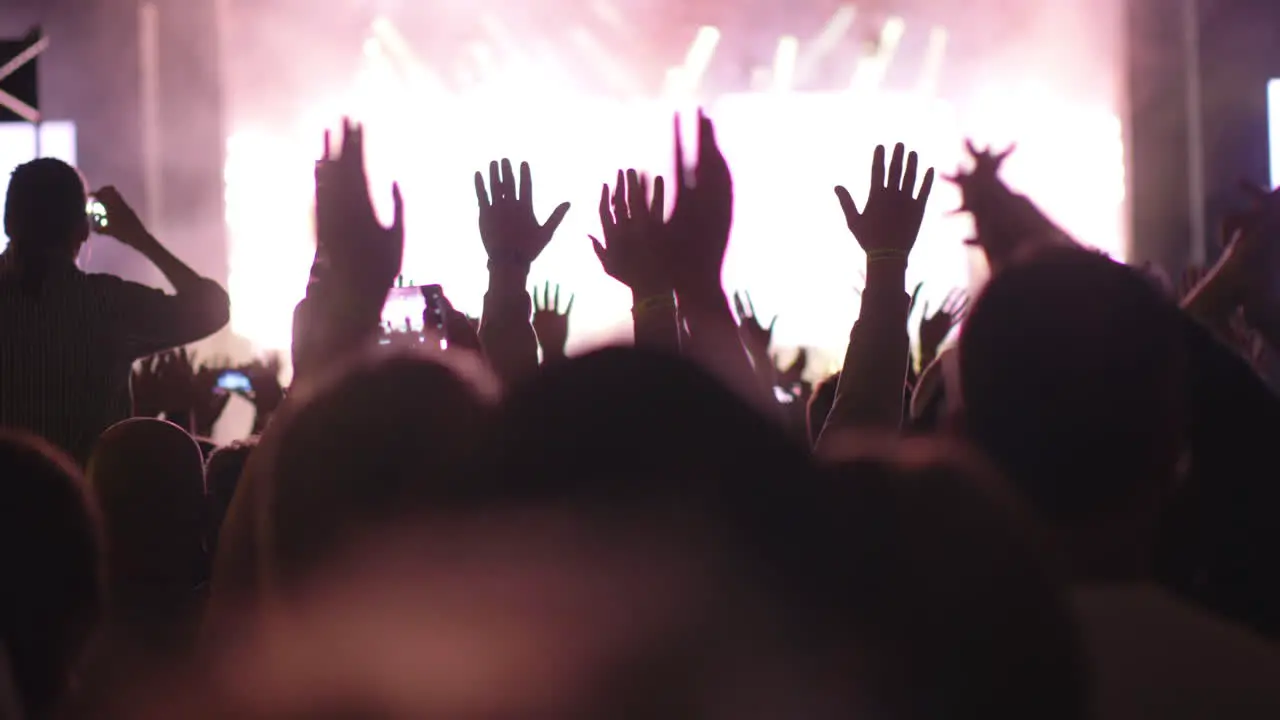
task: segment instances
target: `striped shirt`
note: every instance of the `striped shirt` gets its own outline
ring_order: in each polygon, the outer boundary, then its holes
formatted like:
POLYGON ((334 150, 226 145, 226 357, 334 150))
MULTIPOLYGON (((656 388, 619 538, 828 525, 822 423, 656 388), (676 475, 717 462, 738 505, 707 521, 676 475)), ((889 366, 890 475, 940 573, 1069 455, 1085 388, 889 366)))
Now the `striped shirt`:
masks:
POLYGON ((18 428, 40 435, 85 464, 98 436, 108 427, 131 416, 130 383, 132 364, 141 357, 207 337, 225 325, 229 317, 228 294, 214 281, 204 281, 199 290, 173 295, 110 275, 86 274, 70 263, 52 268, 38 294, 28 295, 7 258, 0 255, 0 426, 18 428))

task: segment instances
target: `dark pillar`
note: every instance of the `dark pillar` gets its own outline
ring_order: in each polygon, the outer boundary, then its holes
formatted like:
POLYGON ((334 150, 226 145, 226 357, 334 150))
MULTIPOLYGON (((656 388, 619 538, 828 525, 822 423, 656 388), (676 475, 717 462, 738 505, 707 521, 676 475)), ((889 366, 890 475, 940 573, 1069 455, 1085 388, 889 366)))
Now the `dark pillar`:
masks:
POLYGON ((1131 260, 1136 263, 1152 262, 1174 273, 1180 270, 1192 255, 1192 206, 1200 200, 1192 197, 1191 117, 1189 111, 1189 69, 1183 3, 1196 0, 1129 0, 1127 16, 1126 78, 1128 86, 1127 175, 1131 215, 1131 260))

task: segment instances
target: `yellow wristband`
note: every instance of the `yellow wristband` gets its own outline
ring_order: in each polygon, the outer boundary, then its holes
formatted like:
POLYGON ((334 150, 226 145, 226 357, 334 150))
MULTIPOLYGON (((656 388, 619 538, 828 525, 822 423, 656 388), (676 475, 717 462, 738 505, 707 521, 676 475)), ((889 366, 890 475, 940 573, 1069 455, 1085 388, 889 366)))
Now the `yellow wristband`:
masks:
POLYGON ((895 249, 879 249, 866 251, 867 261, 869 263, 880 261, 893 260, 900 260, 905 261, 908 257, 908 252, 895 249))
POLYGON ((668 294, 648 297, 636 302, 632 309, 633 315, 641 315, 658 309, 669 310, 674 310, 675 305, 673 296, 668 294))

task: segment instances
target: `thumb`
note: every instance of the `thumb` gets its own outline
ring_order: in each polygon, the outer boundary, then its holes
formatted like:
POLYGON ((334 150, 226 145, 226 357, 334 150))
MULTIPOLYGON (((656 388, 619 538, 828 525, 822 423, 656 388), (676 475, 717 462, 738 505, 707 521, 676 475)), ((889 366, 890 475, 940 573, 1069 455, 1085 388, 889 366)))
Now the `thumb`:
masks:
POLYGON ((389 230, 396 233, 402 233, 404 229, 404 206, 403 199, 398 182, 393 182, 392 187, 393 209, 393 219, 392 224, 389 230))
POLYGON ((592 243, 595 254, 602 265, 605 264, 606 251, 604 247, 596 237, 588 235, 588 236, 592 243))

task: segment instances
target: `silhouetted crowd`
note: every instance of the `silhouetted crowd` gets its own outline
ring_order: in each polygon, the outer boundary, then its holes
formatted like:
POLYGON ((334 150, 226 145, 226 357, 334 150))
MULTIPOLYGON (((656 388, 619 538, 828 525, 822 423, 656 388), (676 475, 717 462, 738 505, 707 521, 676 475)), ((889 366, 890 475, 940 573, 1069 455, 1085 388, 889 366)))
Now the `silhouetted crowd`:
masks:
POLYGON ((374 214, 364 167, 363 129, 346 121, 315 166, 316 261, 294 317, 290 382, 276 357, 239 367, 199 360, 184 348, 228 324, 229 295, 167 251, 111 186, 90 193, 77 169, 48 158, 19 166, 8 188, 0 279, 0 718, 832 718, 1280 718, 1280 484, 1276 481, 1280 407, 1271 370, 1280 341, 1280 192, 1253 191, 1226 224, 1217 263, 1182 274, 1123 265, 1077 242, 999 178, 1005 154, 969 147, 972 163, 955 175, 991 277, 973 296, 955 290, 931 313, 905 283, 935 175, 901 145, 875 150, 867 198, 834 189, 852 235, 865 255, 860 311, 839 373, 815 379, 803 353, 783 364, 749 296, 725 293, 720 278, 735 211, 732 178, 709 118, 699 115, 697 150, 686 153, 677 134, 671 178, 622 171, 601 190, 595 251, 603 271, 632 291, 634 345, 566 355, 572 300, 549 285, 529 291, 529 269, 553 238, 569 203, 538 221, 529 165, 500 160, 474 177, 489 282, 478 321, 455 309, 436 285, 421 288, 422 322, 385 323, 387 298, 419 292, 399 283, 407 210, 397 188, 390 228, 374 214), (93 232, 131 246, 163 273, 173 293, 78 269, 75 257, 93 232), (233 394, 253 402, 252 436, 219 448, 208 437, 233 394))

